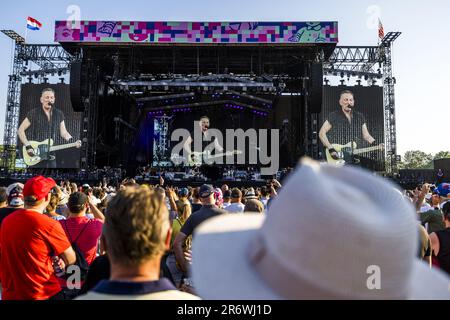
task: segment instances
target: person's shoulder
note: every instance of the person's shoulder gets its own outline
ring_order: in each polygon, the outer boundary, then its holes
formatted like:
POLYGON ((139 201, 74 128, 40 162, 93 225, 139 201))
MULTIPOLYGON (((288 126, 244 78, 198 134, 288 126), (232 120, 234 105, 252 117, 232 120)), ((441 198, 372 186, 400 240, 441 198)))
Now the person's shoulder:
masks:
POLYGON ((339 116, 339 115, 338 111, 334 111, 330 113, 329 112, 328 116, 324 117, 326 118, 324 119, 330 123, 334 122, 339 116))
POLYGON ((37 107, 30 109, 28 112, 28 114, 35 113, 37 113, 41 111, 42 109, 42 107, 37 107))
POLYGON ((176 290, 169 290, 165 291, 139 295, 120 295, 99 293, 91 291, 84 295, 79 296, 74 300, 200 300, 200 298, 194 295, 176 290))
POLYGON ((64 119, 64 114, 62 110, 55 108, 53 111, 53 116, 54 116, 62 120, 64 119))
POLYGON ((36 107, 31 109, 27 112, 25 117, 31 122, 32 119, 33 121, 33 118, 37 116, 37 115, 40 111, 40 107, 36 107))
POLYGON ((91 219, 88 218, 87 222, 92 221, 90 222, 97 226, 103 226, 104 222, 101 220, 97 218, 91 219))
POLYGON ((177 290, 166 290, 168 291, 164 291, 153 293, 146 295, 149 300, 201 300, 201 298, 195 295, 177 290))
POLYGON ((419 223, 418 222, 419 233, 422 239, 423 238, 427 238, 428 236, 428 234, 424 226, 419 223))
MULTIPOLYGON (((9 213, 5 210, 4 217, 2 221, 2 225, 5 226, 11 223, 13 223, 14 224, 18 214, 20 214, 21 213, 17 211, 24 211, 24 209, 19 209, 9 213)), ((20 218, 19 219, 20 221, 20 218)))
POLYGON ((358 111, 352 111, 354 112, 354 116, 362 119, 365 119, 365 117, 363 113, 358 111))
POLYGON ((338 116, 340 111, 333 111, 328 114, 328 118, 332 117, 330 118, 338 116))
POLYGON ((218 207, 214 207, 213 209, 212 207, 212 211, 217 214, 222 214, 227 213, 227 211, 223 209, 218 207))

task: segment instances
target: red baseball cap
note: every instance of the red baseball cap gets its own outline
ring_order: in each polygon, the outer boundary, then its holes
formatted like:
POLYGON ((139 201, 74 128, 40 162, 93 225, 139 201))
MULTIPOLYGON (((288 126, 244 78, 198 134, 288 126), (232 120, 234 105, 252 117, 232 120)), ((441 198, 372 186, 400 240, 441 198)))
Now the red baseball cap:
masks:
POLYGON ((37 199, 35 200, 40 200, 47 196, 48 194, 55 185, 56 187, 56 183, 52 178, 48 178, 41 176, 37 176, 30 179, 26 182, 24 186, 23 193, 24 197, 29 196, 33 196, 37 199))

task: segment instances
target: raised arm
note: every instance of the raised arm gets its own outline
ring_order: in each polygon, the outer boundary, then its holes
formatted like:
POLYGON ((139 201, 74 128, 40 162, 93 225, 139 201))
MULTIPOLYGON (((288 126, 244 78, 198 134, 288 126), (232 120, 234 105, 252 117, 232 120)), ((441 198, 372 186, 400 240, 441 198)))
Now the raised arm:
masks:
POLYGON ((105 221, 105 217, 101 211, 99 210, 94 202, 93 198, 89 194, 88 201, 89 207, 93 214, 94 218, 98 219, 103 222, 105 221))

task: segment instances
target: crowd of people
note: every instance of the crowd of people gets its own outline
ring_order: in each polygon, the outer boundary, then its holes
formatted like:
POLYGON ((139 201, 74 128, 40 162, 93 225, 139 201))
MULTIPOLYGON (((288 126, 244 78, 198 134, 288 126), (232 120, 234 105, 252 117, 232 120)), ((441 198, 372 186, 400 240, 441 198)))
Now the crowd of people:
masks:
POLYGON ((206 184, 199 187, 172 187, 161 177, 157 185, 139 184, 133 179, 125 179, 117 186, 111 186, 103 181, 96 186, 83 185, 62 181, 59 185, 50 177, 34 176, 24 184, 16 183, 0 188, 0 280, 3 300, 49 300, 174 299, 178 300, 203 299, 450 299, 450 184, 444 182, 438 185, 424 184, 414 190, 401 190, 385 179, 351 166, 340 168, 304 159, 282 184, 276 179, 269 180, 264 187, 231 188, 226 184, 217 186, 206 184), (376 280, 370 270, 379 270, 381 280, 376 280))

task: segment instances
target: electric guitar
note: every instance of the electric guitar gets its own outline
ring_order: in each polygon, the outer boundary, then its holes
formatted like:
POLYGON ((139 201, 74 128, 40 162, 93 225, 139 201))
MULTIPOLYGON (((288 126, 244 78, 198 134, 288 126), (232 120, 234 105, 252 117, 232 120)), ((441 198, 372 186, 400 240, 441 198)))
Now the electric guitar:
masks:
POLYGON ((220 153, 212 155, 211 155, 210 151, 196 152, 192 152, 189 158, 188 159, 188 164, 191 166, 199 166, 208 161, 206 160, 211 160, 215 158, 219 158, 225 156, 227 157, 236 154, 242 154, 242 151, 238 150, 233 150, 235 151, 228 151, 224 153, 220 153))
POLYGON ((355 155, 378 150, 384 150, 384 143, 377 146, 370 147, 358 149, 357 150, 357 146, 356 142, 350 142, 344 145, 336 144, 331 145, 336 150, 339 159, 334 159, 331 155, 328 148, 326 151, 326 158, 328 163, 336 165, 341 166, 348 162, 350 163, 354 162, 352 158, 355 155))
POLYGON ((199 166, 206 162, 206 160, 210 159, 219 158, 225 156, 227 157, 236 154, 242 154, 242 151, 238 150, 233 150, 235 151, 228 151, 224 153, 220 153, 212 155, 211 155, 210 151, 198 152, 192 152, 188 157, 187 161, 184 160, 187 160, 183 157, 177 154, 172 154, 171 159, 174 164, 178 165, 184 162, 185 163, 189 166, 199 166))
POLYGON ((47 154, 50 152, 61 150, 74 147, 77 147, 81 145, 81 141, 79 141, 72 143, 57 146, 53 146, 53 139, 48 139, 41 142, 29 141, 29 145, 34 149, 34 156, 30 156, 27 151, 24 145, 22 150, 24 163, 28 166, 33 166, 39 163, 44 160, 54 160, 55 157, 47 154))

